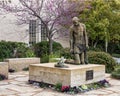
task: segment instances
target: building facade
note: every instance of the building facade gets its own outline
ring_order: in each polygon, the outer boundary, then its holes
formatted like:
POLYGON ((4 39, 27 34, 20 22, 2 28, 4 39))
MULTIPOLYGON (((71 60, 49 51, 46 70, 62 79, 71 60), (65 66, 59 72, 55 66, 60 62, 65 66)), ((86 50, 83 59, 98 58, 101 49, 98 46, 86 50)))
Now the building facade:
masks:
MULTIPOLYGON (((31 45, 35 43, 41 42, 42 41, 47 40, 47 32, 45 27, 44 24, 42 24, 39 20, 35 19, 31 19, 29 22, 29 24, 18 25, 16 24, 17 18, 14 14, 10 13, 4 14, 4 11, 3 14, 0 14, 0 42, 1 40, 8 41, 19 42, 23 42, 31 45)), ((53 38, 55 41, 60 42, 63 46, 67 47, 65 46, 69 44, 66 44, 67 41, 65 40, 66 38, 61 37, 59 38, 56 37, 59 37, 57 33, 54 37, 54 38, 53 38), (57 38, 58 39, 54 39, 55 38, 57 38)), ((12 3, 10 4, 14 3, 18 3, 18 0, 0 0, 0 3, 5 3, 3 4, 12 3)), ((1 12, 1 8, 0 10, 1 12)))

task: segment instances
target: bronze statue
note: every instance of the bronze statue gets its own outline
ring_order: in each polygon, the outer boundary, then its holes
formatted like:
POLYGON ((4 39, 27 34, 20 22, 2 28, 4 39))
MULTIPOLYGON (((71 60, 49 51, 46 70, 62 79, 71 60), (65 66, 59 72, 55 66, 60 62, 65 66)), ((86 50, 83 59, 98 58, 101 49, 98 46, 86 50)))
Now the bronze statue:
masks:
POLYGON ((79 18, 78 17, 74 17, 72 20, 73 24, 70 28, 70 51, 74 56, 75 60, 74 61, 75 64, 88 64, 87 55, 86 50, 87 52, 88 43, 88 39, 86 31, 86 26, 82 23, 79 22, 79 18))

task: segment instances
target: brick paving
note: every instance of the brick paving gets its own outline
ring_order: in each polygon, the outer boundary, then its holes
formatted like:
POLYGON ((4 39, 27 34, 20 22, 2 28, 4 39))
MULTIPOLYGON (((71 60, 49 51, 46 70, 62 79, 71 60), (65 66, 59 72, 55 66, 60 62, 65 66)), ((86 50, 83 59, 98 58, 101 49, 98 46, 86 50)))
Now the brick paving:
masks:
POLYGON ((112 86, 108 88, 104 88, 91 91, 84 93, 73 95, 71 95, 63 93, 58 92, 48 89, 39 88, 36 86, 31 85, 27 83, 27 82, 29 78, 29 73, 24 71, 20 72, 12 73, 9 74, 9 80, 0 81, 0 96, 120 96, 120 81, 115 79, 110 78, 110 75, 106 74, 106 78, 110 83, 112 86))

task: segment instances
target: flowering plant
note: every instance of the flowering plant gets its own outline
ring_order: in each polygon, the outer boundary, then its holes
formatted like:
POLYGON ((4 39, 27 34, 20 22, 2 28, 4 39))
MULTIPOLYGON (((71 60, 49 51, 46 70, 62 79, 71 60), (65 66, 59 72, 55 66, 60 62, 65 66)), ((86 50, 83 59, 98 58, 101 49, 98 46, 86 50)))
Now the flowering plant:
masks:
POLYGON ((104 79, 104 80, 99 81, 98 84, 101 86, 106 87, 110 85, 108 81, 104 79))
POLYGON ((62 86, 61 89, 62 92, 68 92, 70 88, 70 86, 62 86))

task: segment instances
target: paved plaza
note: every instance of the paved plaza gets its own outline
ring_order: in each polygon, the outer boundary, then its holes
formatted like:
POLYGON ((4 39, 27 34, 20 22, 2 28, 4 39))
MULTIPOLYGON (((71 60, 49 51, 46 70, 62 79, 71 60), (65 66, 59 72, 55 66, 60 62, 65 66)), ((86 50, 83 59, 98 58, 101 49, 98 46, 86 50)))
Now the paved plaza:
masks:
POLYGON ((9 75, 9 80, 0 81, 0 96, 120 96, 120 81, 115 79, 110 78, 110 75, 106 74, 106 78, 110 83, 112 86, 108 88, 104 88, 91 91, 84 93, 77 94, 75 95, 71 95, 63 93, 57 92, 53 90, 49 89, 39 88, 39 87, 28 84, 28 82, 27 82, 29 78, 29 73, 25 71, 21 71, 23 72, 19 72, 11 73, 9 75))

